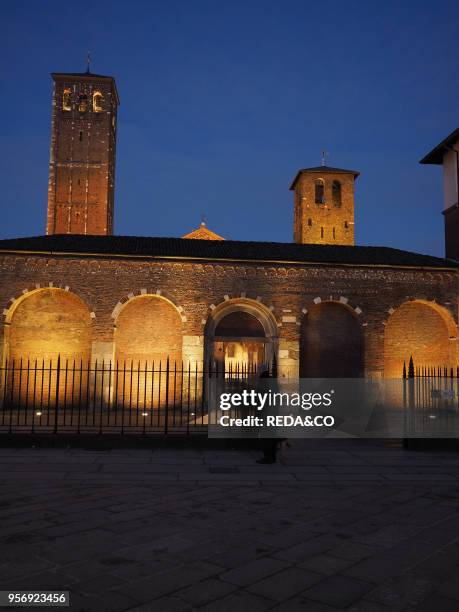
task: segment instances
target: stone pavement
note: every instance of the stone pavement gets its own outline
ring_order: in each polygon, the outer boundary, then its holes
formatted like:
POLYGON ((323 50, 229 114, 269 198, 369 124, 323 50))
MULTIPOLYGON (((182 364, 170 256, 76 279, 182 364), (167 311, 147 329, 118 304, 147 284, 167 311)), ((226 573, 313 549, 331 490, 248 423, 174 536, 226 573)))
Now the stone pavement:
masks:
POLYGON ((255 464, 256 452, 176 448, 101 450, 65 449, 0 449, 0 589, 70 590, 71 610, 221 611, 256 612, 260 610, 330 612, 343 609, 358 612, 403 611, 459 611, 459 454, 451 452, 415 452, 377 442, 336 440, 326 442, 296 441, 283 452, 282 462, 272 466, 255 464))

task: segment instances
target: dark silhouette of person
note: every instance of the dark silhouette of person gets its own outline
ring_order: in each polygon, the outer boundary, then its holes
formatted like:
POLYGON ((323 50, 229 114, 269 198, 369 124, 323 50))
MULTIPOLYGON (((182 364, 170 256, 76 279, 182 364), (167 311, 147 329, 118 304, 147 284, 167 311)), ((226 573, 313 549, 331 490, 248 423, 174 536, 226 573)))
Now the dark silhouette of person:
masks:
MULTIPOLYGON (((259 440, 259 447, 263 453, 263 457, 257 460, 256 462, 262 464, 272 464, 276 462, 277 457, 278 439, 270 437, 261 437, 259 440)), ((259 379, 270 379, 272 378, 266 366, 260 371, 259 379)), ((268 386, 261 384, 259 387, 260 392, 268 392, 268 386)), ((271 384, 271 389, 274 390, 272 386, 271 384)))

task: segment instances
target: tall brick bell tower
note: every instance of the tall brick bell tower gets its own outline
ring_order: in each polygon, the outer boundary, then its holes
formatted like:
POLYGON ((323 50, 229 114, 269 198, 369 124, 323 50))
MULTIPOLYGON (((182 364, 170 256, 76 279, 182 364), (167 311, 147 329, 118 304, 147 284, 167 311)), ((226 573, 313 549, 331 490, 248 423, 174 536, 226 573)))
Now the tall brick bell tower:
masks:
POLYGON ((91 74, 89 70, 85 73, 52 73, 54 84, 52 106, 52 127, 48 196, 47 234, 74 234, 109 235, 113 233, 117 113, 119 100, 114 77, 91 74))

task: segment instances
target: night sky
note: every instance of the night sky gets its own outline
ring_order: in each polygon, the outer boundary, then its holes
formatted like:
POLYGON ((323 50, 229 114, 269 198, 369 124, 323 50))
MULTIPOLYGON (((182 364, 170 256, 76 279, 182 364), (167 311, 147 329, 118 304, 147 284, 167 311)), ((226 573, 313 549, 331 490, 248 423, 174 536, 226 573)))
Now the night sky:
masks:
POLYGON ((419 166, 419 159, 459 125, 458 33, 459 1, 447 1, 270 1, 108 1, 86 2, 16 1, 2 4, 1 70, 2 120, 0 124, 2 209, 1 238, 45 233, 50 130, 52 72, 84 71, 87 50, 91 51, 93 72, 115 76, 121 100, 119 108, 115 208, 115 233, 130 235, 179 236, 197 227, 203 213, 209 227, 229 239, 292 241, 293 195, 287 188, 299 168, 320 165, 321 149, 329 151, 328 165, 361 171, 356 187, 356 244, 384 245, 443 256, 443 198, 440 166, 419 166))

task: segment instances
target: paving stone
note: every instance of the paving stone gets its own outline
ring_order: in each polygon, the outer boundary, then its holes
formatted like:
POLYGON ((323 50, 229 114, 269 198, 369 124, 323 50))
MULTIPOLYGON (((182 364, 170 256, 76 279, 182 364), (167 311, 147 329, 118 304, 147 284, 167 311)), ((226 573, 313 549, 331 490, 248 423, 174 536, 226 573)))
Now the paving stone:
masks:
POLYGON ((261 541, 267 545, 276 548, 284 549, 293 546, 299 542, 309 540, 316 535, 313 531, 296 527, 290 527, 290 528, 279 531, 275 533, 270 533, 263 537, 261 541))
POLYGON ((258 454, 244 451, 157 450, 123 449, 96 453, 79 449, 64 450, 0 449, 2 464, 0 505, 1 534, 0 586, 19 588, 66 585, 73 591, 72 610, 189 610, 203 605, 209 610, 301 610, 328 612, 346 604, 354 612, 374 612, 394 608, 445 611, 458 608, 456 581, 459 558, 459 486, 434 481, 437 475, 457 475, 459 462, 452 453, 411 453, 398 448, 384 448, 379 441, 294 441, 276 466, 260 466, 253 463, 258 454), (308 592, 329 580, 341 581, 341 589, 328 588, 342 603, 309 597, 308 592), (198 481, 202 472, 206 477, 210 466, 237 468, 240 474, 213 474, 210 482, 198 481), (321 576, 317 583, 298 591, 305 573, 321 576), (396 480, 386 477, 390 474, 402 474, 410 479, 396 480), (8 471, 19 478, 2 479, 8 471), (384 476, 384 481, 374 482, 373 476, 384 476), (219 576, 235 576, 232 582, 219 576))
POLYGON ((318 536, 296 545, 277 552, 274 556, 277 558, 293 563, 300 563, 304 561, 312 555, 324 552, 333 548, 340 542, 339 538, 332 534, 323 534, 325 535, 318 536))
POLYGON ((400 544, 372 558, 364 560, 354 566, 343 572, 346 575, 365 580, 376 582, 380 582, 401 574, 413 566, 434 554, 439 547, 437 544, 420 540, 416 537, 400 544))
POLYGON ((91 579, 82 581, 74 585, 74 589, 83 595, 103 595, 109 590, 122 585, 125 581, 119 577, 108 573, 92 576, 91 579))
POLYGON ((154 574, 146 579, 139 580, 122 586, 115 590, 143 603, 164 595, 170 594, 180 589, 218 573, 222 569, 214 565, 207 563, 198 562, 191 566, 182 566, 154 574))
POLYGON ((179 598, 172 595, 153 600, 145 604, 131 608, 129 608, 129 612, 151 612, 155 611, 162 612, 192 612, 197 609, 189 604, 188 604, 179 598))
POLYGON ((336 612, 336 608, 316 601, 309 600, 309 601, 299 597, 295 597, 287 601, 282 602, 269 609, 272 612, 336 612))
POLYGON ((259 581, 265 577, 273 574, 287 567, 289 564, 280 560, 267 557, 263 557, 237 567, 221 574, 220 578, 225 581, 242 586, 247 586, 259 581))
POLYGON ((229 569, 234 568, 254 560, 267 556, 271 552, 269 548, 263 548, 263 546, 257 547, 256 544, 250 543, 245 546, 240 545, 235 547, 231 546, 228 550, 217 554, 208 558, 209 562, 211 562, 229 569))
POLYGON ((300 567, 316 572, 320 574, 329 576, 338 573, 354 564, 355 560, 341 558, 327 554, 321 554, 312 556, 302 563, 301 562, 300 567))
POLYGON ((437 594, 433 594, 424 600, 420 605, 416 607, 416 612, 457 612, 458 608, 458 604, 457 599, 451 599, 441 596, 437 594))
POLYGON ((323 579, 323 575, 307 570, 293 567, 287 568, 267 578, 248 587, 248 591, 275 601, 282 601, 288 599, 304 590, 310 586, 323 579))
POLYGON ((193 606, 199 607, 217 599, 220 599, 229 594, 237 590, 239 586, 214 578, 209 578, 209 579, 196 583, 184 589, 179 590, 175 594, 176 597, 193 606))
POLYGON ((408 571, 409 574, 421 579, 430 580, 438 583, 443 582, 452 577, 457 576, 459 560, 459 556, 455 556, 454 551, 449 547, 444 547, 433 555, 412 567, 408 571))
POLYGON ((414 608, 429 596, 435 589, 435 585, 430 581, 417 579, 411 576, 404 575, 393 579, 389 582, 379 586, 365 595, 366 600, 375 602, 393 609, 398 609, 402 610, 414 608))
MULTIPOLYGON (((459 600, 459 585, 458 574, 457 572, 455 578, 446 581, 441 584, 438 590, 440 595, 444 596, 444 597, 452 599, 459 600)), ((456 564, 456 571, 458 567, 456 564)), ((459 602, 458 605, 459 608, 459 602)))
POLYGON ((250 593, 243 591, 239 591, 212 602, 199 609, 202 612, 261 612, 270 608, 273 602, 250 593))
POLYGON ((348 608, 347 607, 348 612, 403 612, 399 609, 395 608, 389 608, 386 606, 376 602, 368 600, 364 598, 359 601, 348 608))
POLYGON ((369 583, 339 575, 334 575, 325 579, 308 589, 303 594, 305 598, 315 600, 336 607, 348 607, 358 600, 374 587, 369 583))

